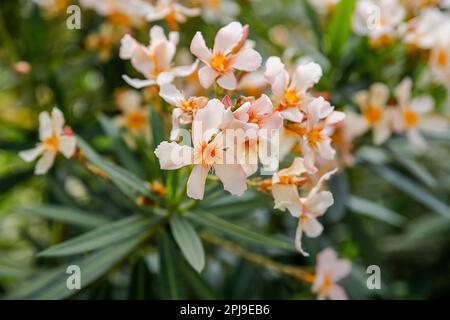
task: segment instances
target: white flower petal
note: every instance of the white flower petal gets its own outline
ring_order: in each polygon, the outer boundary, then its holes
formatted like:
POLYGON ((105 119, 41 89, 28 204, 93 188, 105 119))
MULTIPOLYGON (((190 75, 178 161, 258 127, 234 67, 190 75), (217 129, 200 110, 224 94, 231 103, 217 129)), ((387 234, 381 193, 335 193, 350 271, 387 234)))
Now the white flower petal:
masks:
POLYGON ((40 159, 37 163, 35 169, 35 174, 38 175, 42 175, 47 173, 48 171, 52 166, 53 165, 56 154, 56 152, 50 151, 45 151, 40 159))
POLYGON ((219 75, 215 70, 208 66, 204 66, 199 70, 198 75, 201 86, 206 89, 210 87, 214 82, 217 76, 219 75))
POLYGON ((251 48, 243 48, 236 54, 232 61, 232 67, 236 69, 249 72, 254 71, 260 67, 262 62, 262 58, 260 54, 258 52, 251 48))
POLYGON ((237 87, 237 81, 232 71, 228 71, 217 79, 217 81, 218 85, 227 90, 235 90, 237 87))
POLYGON ((178 169, 185 166, 193 163, 193 148, 186 146, 181 146, 174 142, 169 142, 165 141, 161 142, 155 150, 155 154, 159 160, 161 169, 166 170, 171 170, 178 169))
POLYGON ((242 25, 238 22, 232 22, 227 25, 221 28, 217 33, 214 42, 213 53, 222 53, 224 56, 231 52, 234 47, 238 44, 241 39, 243 35, 243 29, 242 25))
POLYGON ((209 169, 203 166, 199 165, 195 165, 192 170, 187 183, 187 195, 191 198, 199 200, 203 199, 206 180, 208 173, 209 169))
POLYGON ((19 152, 19 156, 25 161, 27 162, 31 162, 33 161, 43 153, 44 149, 43 145, 40 144, 35 147, 35 148, 19 152))
POLYGON ((122 78, 131 86, 137 89, 141 89, 142 88, 151 86, 156 85, 156 82, 157 81, 148 79, 144 80, 132 78, 126 75, 122 75, 122 78))
POLYGON ((224 189, 234 195, 238 195, 239 196, 243 194, 247 189, 246 178, 246 174, 239 165, 227 164, 215 164, 214 167, 215 173, 223 183, 224 189))
POLYGON ((211 53, 210 49, 206 46, 205 41, 201 32, 197 32, 192 40, 190 47, 190 51, 198 58, 204 62, 207 63, 211 60, 211 53))
POLYGON ((76 137, 74 136, 63 136, 59 138, 59 151, 67 158, 71 158, 75 152, 76 148, 76 137))

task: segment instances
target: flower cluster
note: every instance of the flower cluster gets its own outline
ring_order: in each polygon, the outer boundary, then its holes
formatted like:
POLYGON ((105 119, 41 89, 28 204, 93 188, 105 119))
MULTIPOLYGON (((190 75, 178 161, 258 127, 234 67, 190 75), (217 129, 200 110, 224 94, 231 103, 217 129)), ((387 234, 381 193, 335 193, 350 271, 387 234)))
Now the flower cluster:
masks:
POLYGON ((427 144, 421 132, 435 133, 444 131, 448 126, 448 122, 445 118, 434 113, 434 100, 429 96, 421 96, 413 97, 412 92, 412 80, 406 77, 397 87, 394 91, 395 99, 390 99, 390 94, 389 89, 386 85, 379 83, 374 84, 367 90, 361 91, 356 94, 355 100, 360 109, 361 113, 357 115, 355 114, 350 115, 351 122, 346 125, 354 128, 354 137, 361 135, 371 129, 373 133, 373 142, 378 145, 384 143, 394 133, 405 133, 408 139, 412 145, 419 149, 427 148, 427 144))

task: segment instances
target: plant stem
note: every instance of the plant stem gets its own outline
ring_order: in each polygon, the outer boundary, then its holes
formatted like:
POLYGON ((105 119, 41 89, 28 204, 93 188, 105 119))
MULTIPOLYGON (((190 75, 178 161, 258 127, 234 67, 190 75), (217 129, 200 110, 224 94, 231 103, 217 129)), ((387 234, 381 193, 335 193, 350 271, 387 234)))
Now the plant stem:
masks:
POLYGON ((311 285, 314 281, 314 275, 311 273, 301 268, 283 264, 270 259, 247 251, 235 243, 221 238, 206 232, 202 232, 201 237, 206 241, 210 243, 221 247, 251 262, 261 265, 285 275, 292 277, 302 282, 305 282, 311 285))

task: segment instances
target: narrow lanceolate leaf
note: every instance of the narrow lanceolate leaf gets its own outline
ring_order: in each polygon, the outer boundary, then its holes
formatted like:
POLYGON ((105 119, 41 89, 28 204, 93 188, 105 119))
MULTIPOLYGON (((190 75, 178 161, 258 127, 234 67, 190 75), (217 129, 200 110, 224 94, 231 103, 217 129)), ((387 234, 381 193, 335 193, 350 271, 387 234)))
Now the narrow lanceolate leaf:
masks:
POLYGON ((349 209, 355 212, 366 215, 378 220, 391 224, 395 226, 401 226, 406 220, 404 217, 397 213, 376 203, 370 201, 356 196, 350 196, 347 202, 347 205, 349 209))
POLYGON ((109 118, 103 114, 99 116, 99 121, 103 129, 108 136, 112 139, 114 151, 117 157, 123 165, 134 173, 139 175, 143 173, 143 171, 128 147, 126 145, 119 130, 112 122, 109 118))
POLYGON ((255 232, 243 227, 236 225, 211 214, 197 211, 195 211, 187 217, 196 223, 205 227, 215 229, 228 236, 260 245, 266 248, 269 247, 277 249, 292 251, 296 251, 293 243, 275 238, 274 236, 270 236, 255 232))
POLYGON ((93 228, 101 226, 106 224, 110 222, 109 218, 104 217, 97 214, 91 213, 86 212, 78 209, 68 207, 52 205, 43 205, 38 207, 25 207, 15 208, 14 211, 18 213, 22 213, 27 214, 34 216, 38 216, 73 225, 89 228, 93 228))
POLYGON ((339 59, 342 52, 347 41, 350 36, 351 32, 352 17, 356 1, 357 0, 341 0, 337 6, 335 11, 333 14, 332 19, 328 26, 326 33, 326 46, 328 54, 332 57, 335 61, 339 59))
POLYGON ((437 181, 426 168, 414 160, 403 153, 401 153, 391 146, 389 146, 389 149, 397 162, 398 162, 409 171, 409 172, 426 185, 431 188, 435 188, 437 185, 437 181))
POLYGON ((7 298, 12 299, 37 300, 47 300, 64 299, 80 291, 71 289, 66 284, 75 284, 71 280, 77 276, 77 271, 67 272, 69 265, 79 266, 81 290, 85 288, 94 281, 101 277, 135 249, 142 241, 143 237, 135 237, 119 243, 116 245, 97 252, 83 259, 76 260, 43 273, 35 273, 29 280, 22 283, 20 287, 10 293, 7 298))
POLYGON ((132 216, 96 229, 60 244, 46 249, 37 255, 45 257, 60 256, 65 256, 89 252, 90 251, 119 243, 130 238, 141 237, 149 233, 160 221, 158 218, 149 218, 138 216, 132 216))
POLYGON ((179 260, 178 262, 179 256, 177 253, 176 248, 169 234, 167 232, 161 236, 159 243, 160 267, 160 276, 159 280, 160 282, 161 294, 164 299, 183 299, 185 296, 183 281, 181 275, 181 270, 179 260))
POLYGON ((194 228, 192 226, 186 219, 180 216, 175 216, 171 218, 170 223, 171 230, 176 242, 184 256, 189 263, 196 271, 200 273, 203 269, 205 265, 205 255, 202 243, 194 228))
POLYGON ((155 150, 158 145, 164 140, 164 128, 162 120, 159 113, 154 109, 152 107, 150 114, 150 118, 152 137, 152 149, 155 150))
POLYGON ((131 273, 128 298, 132 300, 141 300, 148 299, 152 298, 152 289, 151 291, 152 280, 151 275, 148 268, 147 262, 142 258, 138 258, 135 263, 132 269, 131 273))
MULTIPOLYGON (((132 191, 138 194, 145 195, 153 199, 156 197, 150 192, 149 184, 142 180, 132 173, 110 162, 106 161, 99 155, 81 138, 77 136, 77 142, 79 147, 83 150, 88 161, 99 168, 104 171, 111 180, 113 182, 121 189, 128 188, 128 191, 132 191)), ((128 195, 131 194, 128 192, 124 192, 128 195)))
POLYGON ((17 184, 26 182, 29 178, 33 177, 33 170, 29 169, 30 170, 26 170, 18 172, 11 173, 11 174, 0 177, 0 194, 3 194, 11 189, 17 185, 17 184))
POLYGON ((371 165, 371 167, 388 181, 399 189, 408 194, 414 199, 419 202, 436 212, 449 219, 450 219, 450 207, 448 206, 442 201, 431 194, 425 189, 412 180, 406 177, 390 168, 386 166, 378 165, 371 165))

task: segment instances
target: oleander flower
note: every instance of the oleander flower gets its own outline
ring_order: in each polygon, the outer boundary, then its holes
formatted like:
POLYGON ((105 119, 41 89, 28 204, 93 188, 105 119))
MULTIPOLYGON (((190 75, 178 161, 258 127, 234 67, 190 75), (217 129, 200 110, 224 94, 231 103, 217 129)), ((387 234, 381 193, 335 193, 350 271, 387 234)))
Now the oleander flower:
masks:
POLYGON ((114 118, 114 124, 118 127, 123 127, 129 130, 133 136, 137 136, 142 135, 148 138, 150 136, 149 119, 149 113, 147 107, 143 104, 141 96, 138 91, 132 90, 125 90, 127 91, 118 92, 116 95, 116 102, 118 106, 122 113, 114 118))
POLYGON ((298 218, 297 231, 296 229, 295 241, 296 249, 305 256, 309 256, 309 254, 302 249, 302 237, 304 232, 309 238, 316 238, 323 232, 323 225, 318 221, 318 217, 322 216, 328 208, 332 206, 334 202, 333 196, 330 191, 321 191, 324 182, 337 172, 337 168, 328 172, 321 176, 316 184, 305 197, 300 198, 300 210, 293 216, 298 218))
POLYGON ((189 165, 194 165, 187 183, 187 195, 192 198, 197 199, 203 199, 206 180, 209 171, 213 170, 223 184, 225 190, 234 195, 241 195, 247 190, 246 178, 246 174, 236 160, 228 156, 225 135, 220 129, 221 128, 226 110, 222 102, 217 99, 211 99, 204 108, 198 110, 194 117, 192 125, 192 137, 193 147, 165 141, 160 144, 154 152, 160 161, 161 170, 174 170, 189 165))
POLYGON ((181 125, 184 125, 192 123, 193 118, 198 110, 202 108, 206 105, 208 101, 208 97, 190 97, 188 98, 172 84, 165 84, 160 87, 159 94, 166 102, 175 107, 172 112, 172 127, 170 137, 171 140, 175 140, 179 134, 178 131, 181 125))
POLYGON ((309 0, 310 3, 320 15, 328 15, 332 13, 335 9, 336 5, 341 1, 339 0, 309 0))
POLYGON ((449 36, 450 30, 450 23, 448 23, 446 28, 442 28, 439 33, 436 37, 437 38, 431 51, 429 63, 429 68, 434 79, 448 88, 448 91, 450 91, 450 40, 449 36))
POLYGON ((450 30, 450 15, 441 11, 437 8, 432 8, 421 11, 420 15, 409 20, 400 26, 399 32, 404 42, 413 48, 419 48, 425 50, 430 50, 436 45, 441 35, 448 34, 450 30))
POLYGON ((358 105, 362 114, 359 121, 362 122, 356 126, 361 127, 361 131, 373 130, 373 140, 374 144, 379 145, 388 140, 392 133, 393 111, 387 105, 389 98, 389 90, 386 85, 379 83, 375 83, 367 90, 360 91, 356 94, 355 99, 356 104, 358 105))
POLYGON ((302 150, 305 161, 305 166, 309 173, 314 173, 318 171, 315 165, 318 159, 327 160, 333 160, 336 152, 331 145, 332 141, 331 136, 334 131, 334 125, 344 120, 345 114, 334 109, 322 96, 314 99, 307 107, 307 119, 302 136, 301 143, 302 150))
POLYGON ((317 257, 317 263, 316 265, 315 280, 311 290, 318 295, 318 299, 322 300, 328 298, 334 300, 347 300, 348 298, 345 291, 337 282, 347 276, 351 270, 351 264, 348 260, 342 259, 338 259, 335 250, 328 248, 319 253, 317 257))
POLYGON ((199 61, 195 61, 192 65, 173 67, 172 62, 175 55, 179 36, 177 32, 171 31, 168 39, 164 33, 164 30, 159 26, 153 26, 150 31, 150 43, 147 47, 139 43, 131 36, 127 34, 121 39, 120 56, 123 60, 130 60, 134 68, 144 76, 147 80, 133 79, 123 74, 124 80, 130 85, 138 89, 149 86, 156 85, 161 85, 167 83, 171 83, 175 77, 187 77, 195 71, 199 61))
POLYGON ((275 203, 274 208, 284 211, 287 209, 293 217, 298 218, 298 222, 295 239, 296 249, 306 256, 310 255, 302 249, 302 239, 303 231, 309 237, 314 238, 320 235, 323 231, 323 227, 317 219, 317 218, 325 213, 325 212, 334 202, 331 192, 327 191, 321 191, 324 182, 330 178, 338 169, 335 169, 326 173, 318 180, 316 184, 305 197, 300 197, 298 189, 303 186, 309 179, 304 176, 307 172, 302 158, 296 157, 290 167, 281 170, 272 176, 272 194, 275 203))
POLYGON ((266 79, 263 72, 256 71, 254 72, 247 73, 239 80, 237 89, 244 92, 248 96, 260 96, 265 90, 269 84, 266 79))
POLYGON ((420 96, 413 98, 412 95, 412 80, 409 78, 405 78, 398 86, 395 91, 395 95, 399 106, 399 114, 394 123, 394 127, 397 132, 406 132, 406 135, 411 144, 419 149, 423 149, 427 148, 427 144, 421 132, 437 132, 444 131, 448 126, 448 122, 447 120, 432 113, 434 106, 434 100, 429 96, 420 96))
POLYGON ((100 1, 96 0, 80 0, 80 4, 84 7, 94 10, 100 15, 106 16, 111 23, 115 25, 123 25, 127 26, 131 24, 139 24, 144 21, 144 17, 151 12, 152 6, 148 2, 141 0, 104 0, 100 1))
POLYGON ((237 134, 241 134, 242 141, 236 142, 234 150, 240 164, 248 176, 256 172, 259 158, 265 163, 270 162, 270 150, 277 146, 276 141, 272 139, 277 132, 283 125, 283 120, 278 112, 274 110, 271 100, 267 95, 263 94, 259 99, 246 102, 240 106, 233 112, 230 106, 227 110, 223 126, 225 128, 238 129, 237 134))
POLYGON ((279 110, 282 117, 290 121, 299 123, 302 122, 304 116, 302 111, 305 111, 306 106, 313 98, 307 91, 319 81, 322 75, 322 68, 317 64, 312 62, 298 65, 292 75, 287 72, 285 66, 278 57, 270 57, 266 63, 266 67, 265 76, 268 82, 271 83, 271 87, 277 106, 277 110, 279 110))
POLYGON ((198 16, 202 13, 200 8, 191 8, 184 6, 177 2, 172 0, 157 0, 156 5, 152 6, 149 12, 147 12, 146 17, 148 21, 156 21, 164 19, 171 30, 176 30, 178 27, 178 23, 183 23, 187 21, 187 17, 193 17, 198 16))
POLYGON ((228 90, 235 90, 237 87, 237 81, 233 71, 238 70, 249 72, 255 71, 261 64, 262 58, 258 52, 246 45, 246 41, 249 31, 248 25, 244 26, 237 22, 232 22, 219 30, 215 37, 214 44, 212 51, 206 47, 205 41, 201 32, 197 32, 192 40, 190 48, 192 53, 197 57, 205 64, 198 72, 199 79, 200 83, 204 88, 208 88, 216 81, 219 86, 228 90))
POLYGON ((66 158, 70 158, 75 153, 76 145, 76 139, 69 127, 64 127, 65 120, 61 111, 55 107, 52 111, 51 115, 45 111, 40 113, 39 118, 39 138, 41 142, 37 144, 35 148, 20 152, 19 155, 22 159, 28 162, 33 162, 36 158, 41 157, 37 163, 35 169, 35 174, 39 175, 46 174, 53 164, 56 156, 58 153, 62 153, 66 158))
POLYGON ((202 17, 206 22, 211 23, 215 23, 220 22, 224 24, 228 23, 232 21, 239 15, 240 11, 240 7, 237 3, 232 0, 199 0, 199 2, 202 7, 202 17))
POLYGON ((362 0, 357 2, 352 22, 353 30, 356 34, 368 37, 372 46, 382 46, 391 43, 396 36, 397 28, 404 19, 406 12, 403 6, 396 0, 362 0))

